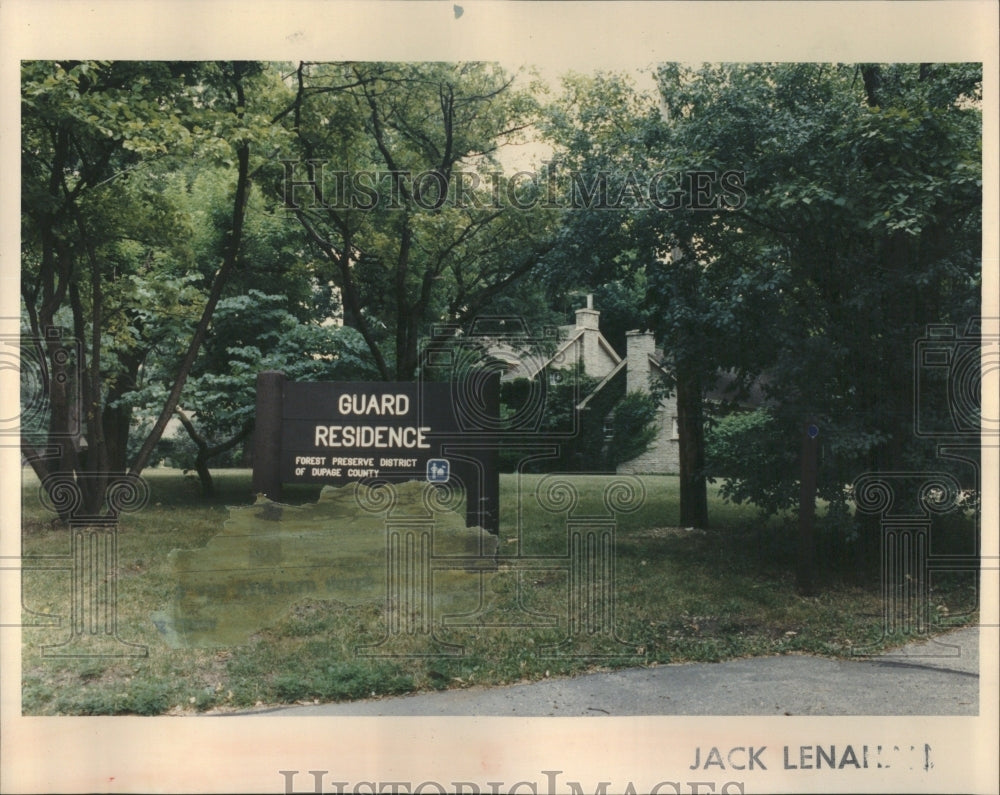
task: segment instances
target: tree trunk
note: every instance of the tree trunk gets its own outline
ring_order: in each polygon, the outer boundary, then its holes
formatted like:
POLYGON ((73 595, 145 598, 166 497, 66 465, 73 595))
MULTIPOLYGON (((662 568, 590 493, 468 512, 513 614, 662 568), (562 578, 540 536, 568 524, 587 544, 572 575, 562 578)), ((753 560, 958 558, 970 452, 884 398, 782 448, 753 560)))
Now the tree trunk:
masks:
POLYGON ((679 367, 676 393, 677 397, 680 473, 680 522, 682 526, 708 528, 707 485, 704 472, 704 425, 702 405, 702 392, 700 380, 696 373, 682 372, 679 367))
POLYGON ((214 484, 208 465, 209 460, 236 447, 248 438, 253 428, 253 424, 249 422, 233 437, 226 442, 213 446, 209 446, 208 442, 201 433, 197 430, 189 416, 178 407, 176 413, 182 425, 198 449, 194 463, 195 469, 200 481, 203 495, 209 497, 215 495, 214 484))
POLYGON ((871 107, 878 107, 880 104, 879 92, 881 87, 881 72, 879 66, 874 64, 867 64, 860 67, 866 95, 867 104, 871 107))
POLYGON ((117 359, 121 370, 118 376, 108 388, 102 418, 109 472, 124 473, 128 466, 128 443, 134 409, 126 402, 120 401, 123 396, 137 388, 138 375, 145 351, 140 352, 133 349, 117 352, 117 359))

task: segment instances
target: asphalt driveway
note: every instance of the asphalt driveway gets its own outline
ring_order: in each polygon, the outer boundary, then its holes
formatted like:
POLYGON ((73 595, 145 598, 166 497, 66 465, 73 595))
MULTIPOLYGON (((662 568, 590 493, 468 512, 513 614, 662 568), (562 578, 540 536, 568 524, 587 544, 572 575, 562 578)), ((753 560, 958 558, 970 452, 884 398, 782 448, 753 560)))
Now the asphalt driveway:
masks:
POLYGON ((252 711, 294 716, 351 715, 382 716, 509 716, 746 715, 976 715, 979 711, 979 651, 980 627, 957 630, 872 657, 842 660, 803 655, 788 655, 734 660, 720 663, 694 663, 619 670, 491 688, 471 688, 342 703, 282 707, 252 711))

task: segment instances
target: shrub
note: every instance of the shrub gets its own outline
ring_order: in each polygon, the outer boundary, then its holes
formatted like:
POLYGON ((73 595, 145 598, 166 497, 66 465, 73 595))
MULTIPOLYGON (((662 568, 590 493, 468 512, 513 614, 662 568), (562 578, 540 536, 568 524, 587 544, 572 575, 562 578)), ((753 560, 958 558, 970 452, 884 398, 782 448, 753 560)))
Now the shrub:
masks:
POLYGON ((719 493, 724 499, 739 504, 747 502, 757 505, 768 516, 793 506, 797 492, 799 451, 796 432, 784 427, 766 408, 748 412, 738 412, 719 418, 712 423, 706 432, 705 443, 706 472, 710 479, 724 479, 719 493))

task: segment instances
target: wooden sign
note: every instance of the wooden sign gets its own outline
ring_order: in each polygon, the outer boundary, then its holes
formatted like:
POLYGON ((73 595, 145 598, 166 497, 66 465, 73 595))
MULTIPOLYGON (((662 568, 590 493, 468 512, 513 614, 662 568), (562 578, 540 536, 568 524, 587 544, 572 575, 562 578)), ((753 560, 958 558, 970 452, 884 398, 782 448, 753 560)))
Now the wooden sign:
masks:
MULTIPOLYGON (((420 480, 443 484, 454 480, 466 492, 468 523, 497 533, 499 479, 496 463, 496 446, 469 424, 455 398, 458 393, 450 383, 416 382, 288 382, 280 372, 269 371, 258 374, 253 460, 253 491, 279 501, 282 483, 319 483, 333 485, 379 480, 395 481, 420 480)), ((499 376, 487 380, 478 398, 493 418, 499 417, 499 376)))

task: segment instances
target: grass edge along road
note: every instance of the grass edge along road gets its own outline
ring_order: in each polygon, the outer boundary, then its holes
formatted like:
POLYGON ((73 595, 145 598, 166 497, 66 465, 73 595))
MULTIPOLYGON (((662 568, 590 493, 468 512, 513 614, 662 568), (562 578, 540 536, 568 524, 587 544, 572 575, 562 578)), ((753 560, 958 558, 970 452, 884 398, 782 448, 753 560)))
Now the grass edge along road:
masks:
MULTIPOLYGON (((351 605, 325 598, 299 598, 279 619, 261 627, 246 643, 218 648, 170 648, 150 617, 170 603, 176 584, 168 561, 170 550, 206 548, 232 514, 227 506, 249 506, 249 473, 247 470, 217 470, 218 497, 201 498, 195 480, 175 470, 148 470, 151 498, 147 507, 122 519, 117 536, 116 572, 118 637, 148 651, 144 657, 43 657, 42 648, 62 643, 69 635, 70 532, 39 505, 37 481, 25 471, 23 539, 22 711, 28 715, 185 714, 214 708, 245 708, 270 704, 317 703, 438 689, 507 684, 628 666, 720 660, 790 653, 850 656, 857 648, 873 654, 914 638, 903 634, 885 637, 878 564, 853 559, 842 528, 821 525, 825 567, 820 595, 799 597, 794 582, 794 518, 779 517, 763 523, 753 507, 726 504, 710 492, 711 530, 678 528, 677 478, 666 476, 640 477, 646 496, 639 510, 618 516, 614 557, 614 640, 610 648, 587 644, 577 648, 558 646, 566 637, 565 617, 556 626, 527 628, 507 619, 508 626, 464 626, 460 632, 435 624, 434 636, 444 642, 461 642, 463 654, 409 657, 404 644, 389 656, 358 656, 357 647, 377 645, 386 634, 386 607, 384 598, 351 605)), ((522 502, 524 533, 516 533, 517 481, 513 475, 502 476, 498 570, 487 588, 494 624, 504 624, 504 616, 566 614, 567 572, 558 570, 514 571, 519 548, 522 554, 561 555, 566 550, 566 522, 522 502)), ((931 589, 930 619, 932 633, 976 621, 976 577, 956 575, 936 580, 931 589)), ((569 475, 580 497, 581 510, 599 503, 610 476, 569 475)), ((308 505, 316 501, 319 489, 288 490, 286 502, 308 505)), ((971 516, 954 516, 939 533, 963 534, 974 523, 971 516)), ((523 476, 522 493, 530 494, 544 476, 523 476)))

